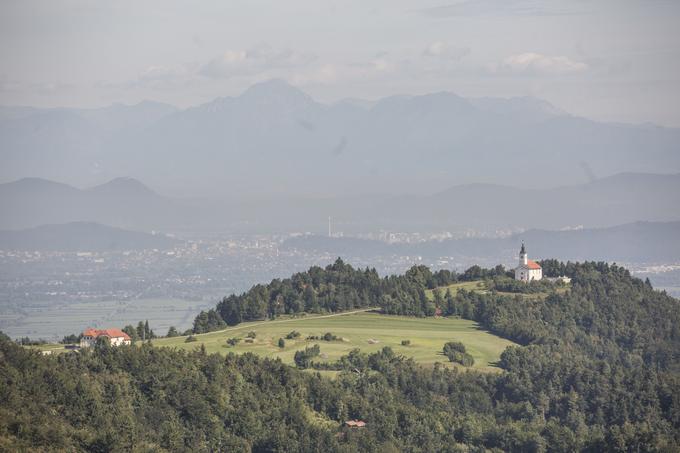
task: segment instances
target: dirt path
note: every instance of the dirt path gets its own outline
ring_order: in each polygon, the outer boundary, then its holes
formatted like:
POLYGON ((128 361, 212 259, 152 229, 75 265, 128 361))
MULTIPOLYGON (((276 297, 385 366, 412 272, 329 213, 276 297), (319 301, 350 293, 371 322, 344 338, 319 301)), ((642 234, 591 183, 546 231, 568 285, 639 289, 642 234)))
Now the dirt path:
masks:
POLYGON ((243 324, 217 331, 210 332, 202 334, 195 334, 192 336, 199 337, 209 335, 222 334, 220 333, 239 330, 247 328, 252 328, 261 325, 266 324, 268 325, 276 323, 282 323, 300 321, 315 319, 313 320, 333 317, 350 315, 375 310, 379 307, 372 307, 363 309, 317 316, 294 318, 280 320, 262 321, 250 324, 243 324))

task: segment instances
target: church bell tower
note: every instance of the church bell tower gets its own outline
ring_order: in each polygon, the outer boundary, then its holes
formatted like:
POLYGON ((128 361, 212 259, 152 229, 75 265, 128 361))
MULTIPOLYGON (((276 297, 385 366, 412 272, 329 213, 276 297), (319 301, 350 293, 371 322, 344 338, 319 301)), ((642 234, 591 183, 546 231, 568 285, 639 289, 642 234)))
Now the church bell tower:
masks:
POLYGON ((519 264, 520 266, 525 265, 525 267, 528 263, 528 257, 526 252, 524 243, 522 241, 522 245, 519 254, 519 264))

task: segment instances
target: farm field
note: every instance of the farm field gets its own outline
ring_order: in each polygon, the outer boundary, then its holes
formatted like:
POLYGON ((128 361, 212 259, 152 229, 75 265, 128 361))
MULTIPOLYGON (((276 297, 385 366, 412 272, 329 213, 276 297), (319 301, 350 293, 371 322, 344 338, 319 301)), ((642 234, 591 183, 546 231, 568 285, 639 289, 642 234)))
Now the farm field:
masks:
POLYGON ((475 360, 474 369, 489 371, 498 370, 494 365, 505 348, 513 343, 480 329, 476 322, 455 318, 419 318, 383 315, 373 312, 362 311, 342 314, 303 317, 281 320, 246 323, 224 330, 195 336, 197 341, 186 343, 186 337, 165 338, 152 341, 155 345, 161 347, 173 347, 190 350, 204 345, 208 353, 242 353, 251 352, 265 357, 280 358, 284 363, 294 364, 293 357, 296 351, 318 343, 322 353, 315 361, 334 361, 356 348, 368 353, 389 346, 397 353, 414 359, 422 364, 429 365, 440 362, 453 366, 441 352, 444 342, 461 340, 475 360), (276 342, 294 330, 302 334, 296 340, 285 340, 285 348, 279 348, 276 342), (341 339, 336 341, 306 340, 308 336, 323 336, 327 331, 341 339), (225 342, 230 338, 242 338, 238 345, 230 347, 225 342), (252 331, 257 335, 251 344, 246 341, 246 335, 252 331), (404 347, 401 340, 410 340, 410 345, 404 347))

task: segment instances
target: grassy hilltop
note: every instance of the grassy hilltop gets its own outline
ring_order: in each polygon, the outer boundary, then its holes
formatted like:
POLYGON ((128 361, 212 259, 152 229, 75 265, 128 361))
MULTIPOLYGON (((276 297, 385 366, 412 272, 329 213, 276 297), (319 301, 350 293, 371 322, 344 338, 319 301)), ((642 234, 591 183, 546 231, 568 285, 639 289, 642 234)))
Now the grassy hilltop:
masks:
POLYGON ((444 343, 451 341, 461 341, 475 360, 474 369, 491 370, 505 348, 515 343, 481 330, 476 322, 455 318, 419 318, 383 315, 365 311, 346 314, 299 317, 283 320, 245 323, 225 330, 195 336, 196 342, 186 342, 186 337, 165 338, 152 341, 154 345, 164 347, 176 347, 182 349, 194 349, 203 344, 208 352, 226 353, 230 352, 243 353, 250 352, 262 356, 281 359, 284 363, 293 364, 294 352, 319 343, 321 354, 315 361, 333 362, 357 347, 363 352, 372 353, 388 345, 397 353, 414 359, 421 364, 432 364, 436 362, 449 363, 446 357, 441 353, 444 343), (339 338, 335 341, 305 340, 309 336, 323 336, 327 331, 339 338), (284 348, 278 347, 278 340, 294 330, 301 334, 297 339, 286 339, 284 348), (228 338, 242 338, 236 346, 228 346, 226 342, 228 338), (247 334, 252 331, 257 334, 252 343, 246 342, 247 334), (409 340, 410 344, 406 347, 401 344, 402 340, 409 340))

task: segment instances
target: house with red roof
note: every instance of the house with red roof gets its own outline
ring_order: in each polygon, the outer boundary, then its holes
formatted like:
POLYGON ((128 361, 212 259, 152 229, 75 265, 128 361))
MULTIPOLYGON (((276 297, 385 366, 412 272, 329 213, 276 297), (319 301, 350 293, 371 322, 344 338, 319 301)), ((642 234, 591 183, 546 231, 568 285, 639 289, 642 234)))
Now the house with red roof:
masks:
POLYGON ((119 329, 114 328, 106 329, 96 329, 91 328, 84 330, 80 343, 81 348, 93 346, 101 337, 107 339, 112 346, 127 345, 131 344, 131 339, 128 334, 119 329))
POLYGON ((519 266, 514 270, 515 274, 515 279, 526 282, 541 280, 543 278, 542 273, 542 269, 540 265, 534 261, 529 259, 526 250, 524 243, 522 244, 519 255, 519 266))
POLYGON ((345 421, 345 426, 351 428, 362 428, 366 426, 366 422, 365 422, 361 420, 347 420, 349 421, 345 421))

